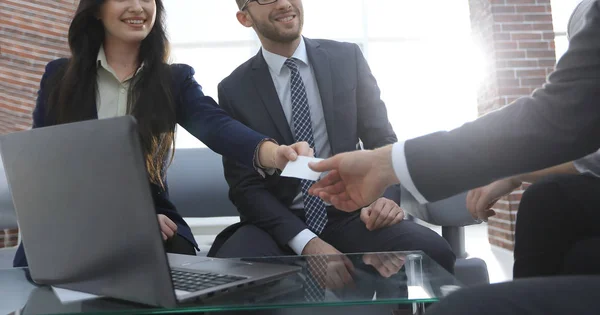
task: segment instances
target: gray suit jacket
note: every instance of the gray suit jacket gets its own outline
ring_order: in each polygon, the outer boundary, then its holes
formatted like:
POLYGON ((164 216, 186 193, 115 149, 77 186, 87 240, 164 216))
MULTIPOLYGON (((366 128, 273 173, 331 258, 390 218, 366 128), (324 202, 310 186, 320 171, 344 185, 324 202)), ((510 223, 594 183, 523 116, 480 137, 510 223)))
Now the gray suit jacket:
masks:
POLYGON ((429 201, 439 200, 469 189, 483 185, 500 178, 541 169, 577 159, 600 148, 600 0, 585 0, 576 10, 571 21, 570 30, 570 44, 568 50, 558 63, 556 70, 549 76, 548 83, 528 97, 524 97, 500 110, 495 111, 450 132, 440 132, 407 141, 404 146, 409 172, 418 190, 429 201))
MULTIPOLYGON (((388 120, 386 108, 380 97, 380 91, 366 61, 357 45, 325 40, 314 40, 305 38, 308 57, 314 70, 322 102, 330 145, 334 154, 356 150, 358 141, 362 140, 364 147, 370 149, 396 142, 397 138, 388 120)), ((254 171, 230 159, 224 158, 225 177, 230 187, 230 198, 237 207, 241 215, 242 224, 251 223, 268 232, 280 245, 285 246, 293 237, 306 228, 306 224, 295 214, 289 208, 298 192, 300 180, 281 177, 277 175, 263 178, 254 171)), ((282 144, 291 144, 295 142, 281 105, 266 62, 260 51, 256 56, 247 61, 221 82, 218 89, 219 103, 231 116, 257 131, 271 137, 282 144)), ((222 232, 211 252, 219 247, 219 242, 231 235, 237 226, 222 232)))

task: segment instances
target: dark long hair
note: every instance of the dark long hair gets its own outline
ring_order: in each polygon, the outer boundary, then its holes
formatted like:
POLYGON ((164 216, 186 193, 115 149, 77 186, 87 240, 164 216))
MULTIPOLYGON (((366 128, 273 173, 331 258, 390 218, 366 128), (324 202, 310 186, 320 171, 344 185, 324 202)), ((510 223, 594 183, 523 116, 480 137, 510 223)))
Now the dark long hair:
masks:
MULTIPOLYGON (((156 0, 156 21, 148 36, 141 43, 138 59, 143 66, 130 85, 128 101, 128 113, 136 118, 150 181, 164 187, 163 178, 174 149, 176 117, 175 105, 171 92, 171 75, 168 63, 169 53, 169 45, 165 28, 165 12, 162 0, 156 0)), ((51 79, 51 91, 48 97, 48 114, 56 119, 55 123, 59 124, 91 119, 90 112, 94 114, 97 94, 97 55, 104 39, 105 33, 103 23, 96 18, 103 0, 81 0, 69 29, 68 40, 71 52, 71 57, 67 65, 51 79)))

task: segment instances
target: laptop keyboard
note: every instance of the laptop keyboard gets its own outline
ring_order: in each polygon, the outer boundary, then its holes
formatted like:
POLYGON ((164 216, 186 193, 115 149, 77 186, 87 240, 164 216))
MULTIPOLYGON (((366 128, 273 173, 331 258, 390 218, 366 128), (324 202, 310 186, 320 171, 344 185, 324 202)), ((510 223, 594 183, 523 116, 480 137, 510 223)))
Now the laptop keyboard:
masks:
POLYGON ((190 272, 175 270, 171 270, 172 279, 175 289, 184 291, 193 292, 231 283, 242 280, 248 279, 244 277, 225 275, 206 272, 190 272))

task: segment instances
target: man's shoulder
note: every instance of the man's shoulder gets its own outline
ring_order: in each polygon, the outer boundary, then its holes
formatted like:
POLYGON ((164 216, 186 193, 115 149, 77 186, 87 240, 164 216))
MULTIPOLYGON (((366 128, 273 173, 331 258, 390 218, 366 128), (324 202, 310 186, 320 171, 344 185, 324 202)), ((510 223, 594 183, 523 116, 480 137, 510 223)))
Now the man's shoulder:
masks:
POLYGON ((351 49, 355 49, 357 45, 356 43, 339 41, 332 40, 326 39, 315 39, 305 38, 305 41, 310 44, 310 43, 314 43, 320 45, 320 47, 326 50, 335 50, 340 49, 344 50, 351 49))
POLYGON ((247 78, 253 67, 253 63, 254 63, 257 56, 253 56, 253 57, 237 67, 231 74, 226 77, 221 81, 220 86, 227 87, 233 85, 240 85, 241 81, 247 78))

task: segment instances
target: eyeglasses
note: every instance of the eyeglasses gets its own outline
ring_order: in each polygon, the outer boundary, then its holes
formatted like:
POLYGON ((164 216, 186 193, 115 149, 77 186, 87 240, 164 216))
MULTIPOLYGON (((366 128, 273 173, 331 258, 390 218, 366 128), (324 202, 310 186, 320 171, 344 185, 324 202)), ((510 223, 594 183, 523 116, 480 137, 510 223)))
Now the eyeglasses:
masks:
POLYGON ((244 4, 240 9, 242 11, 246 9, 250 2, 256 2, 260 5, 266 5, 271 4, 277 2, 277 0, 247 0, 244 4))

